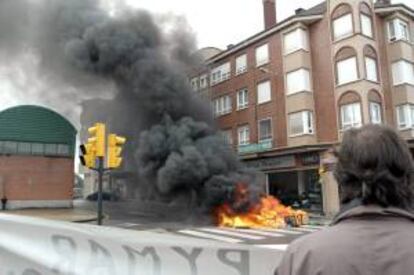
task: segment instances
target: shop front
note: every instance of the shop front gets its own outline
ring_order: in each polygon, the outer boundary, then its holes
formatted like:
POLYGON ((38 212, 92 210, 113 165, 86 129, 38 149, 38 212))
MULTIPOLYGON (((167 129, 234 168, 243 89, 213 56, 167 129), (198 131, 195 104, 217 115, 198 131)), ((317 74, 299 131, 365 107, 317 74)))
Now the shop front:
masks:
POLYGON ((248 167, 255 168, 263 172, 266 176, 266 190, 267 194, 275 196, 284 204, 297 208, 301 208, 316 214, 324 214, 332 212, 331 209, 327 209, 328 205, 332 204, 331 201, 336 199, 337 195, 332 197, 332 192, 323 192, 328 189, 324 185, 327 179, 331 181, 332 177, 328 179, 327 175, 320 173, 324 162, 323 158, 325 157, 326 151, 319 151, 295 153, 287 155, 282 155, 271 157, 263 157, 244 161, 248 167))

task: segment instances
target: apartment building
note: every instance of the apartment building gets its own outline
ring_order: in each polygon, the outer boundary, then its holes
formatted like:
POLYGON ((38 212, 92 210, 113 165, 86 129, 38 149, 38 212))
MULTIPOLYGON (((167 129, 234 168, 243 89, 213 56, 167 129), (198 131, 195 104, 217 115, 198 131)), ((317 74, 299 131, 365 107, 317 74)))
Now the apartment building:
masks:
POLYGON ((342 134, 346 129, 372 123, 381 123, 393 126, 410 142, 414 139, 414 35, 414 10, 402 4, 393 4, 386 0, 379 0, 375 3, 371 0, 328 0, 308 10, 298 9, 294 15, 280 22, 276 20, 276 0, 263 0, 265 30, 206 59, 204 71, 195 71, 189 78, 196 92, 201 90, 211 98, 214 114, 225 138, 248 166, 258 168, 266 174, 266 186, 269 193, 281 197, 284 202, 293 203, 303 194, 311 199, 313 211, 323 210, 327 216, 337 212, 339 206, 338 189, 332 173, 332 148, 340 142, 342 134))

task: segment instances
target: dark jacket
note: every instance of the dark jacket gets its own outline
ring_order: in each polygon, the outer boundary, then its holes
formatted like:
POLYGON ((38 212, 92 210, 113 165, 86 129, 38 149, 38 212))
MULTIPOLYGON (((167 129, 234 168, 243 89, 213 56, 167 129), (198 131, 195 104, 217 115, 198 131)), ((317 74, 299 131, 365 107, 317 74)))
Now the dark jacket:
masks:
POLYGON ((341 213, 334 220, 332 226, 294 241, 287 250, 275 275, 398 275, 414 274, 414 214, 397 208, 381 208, 377 206, 357 206, 341 213))

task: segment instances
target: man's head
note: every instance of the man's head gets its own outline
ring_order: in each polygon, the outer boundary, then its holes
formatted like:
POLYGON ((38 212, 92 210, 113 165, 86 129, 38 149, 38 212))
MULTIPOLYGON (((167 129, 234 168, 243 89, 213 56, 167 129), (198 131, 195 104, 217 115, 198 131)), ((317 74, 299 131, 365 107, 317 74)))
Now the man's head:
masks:
POLYGON ((342 203, 346 203, 357 198, 361 199, 363 204, 375 204, 385 207, 392 206, 407 209, 412 208, 412 204, 414 200, 414 195, 411 183, 413 168, 413 163, 410 151, 406 143, 399 137, 395 131, 387 127, 375 125, 368 125, 358 129, 352 129, 345 132, 343 137, 343 141, 337 154, 338 161, 335 172, 335 176, 338 181, 342 203))

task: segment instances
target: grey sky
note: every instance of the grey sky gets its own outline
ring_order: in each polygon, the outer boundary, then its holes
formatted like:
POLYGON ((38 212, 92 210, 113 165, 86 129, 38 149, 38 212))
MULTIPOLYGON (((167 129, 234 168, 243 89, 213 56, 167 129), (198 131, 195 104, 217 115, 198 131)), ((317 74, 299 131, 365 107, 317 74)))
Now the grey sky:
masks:
MULTIPOLYGON (((256 33, 263 29, 263 15, 262 0, 168 0, 126 0, 130 5, 147 9, 154 12, 159 13, 169 12, 185 16, 195 32, 199 43, 199 47, 212 46, 224 48, 229 44, 235 44, 256 33)), ((313 6, 322 2, 322 0, 277 0, 277 14, 278 20, 282 20, 292 15, 297 8, 308 8, 313 6)), ((414 8, 414 0, 393 0, 392 3, 403 3, 414 8)))

